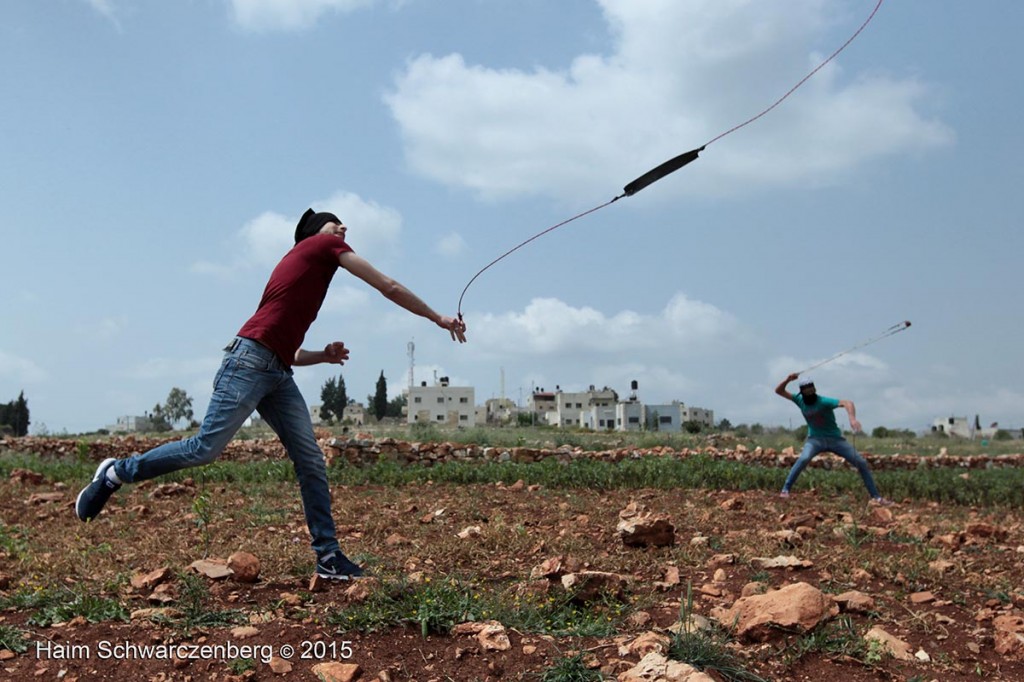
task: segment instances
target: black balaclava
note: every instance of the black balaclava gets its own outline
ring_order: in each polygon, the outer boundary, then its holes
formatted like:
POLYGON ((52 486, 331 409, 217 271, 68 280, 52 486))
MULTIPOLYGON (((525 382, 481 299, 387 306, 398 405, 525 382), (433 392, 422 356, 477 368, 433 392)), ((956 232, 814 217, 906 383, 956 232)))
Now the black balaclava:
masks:
POLYGON ((310 208, 303 214, 298 223, 295 230, 295 243, 297 244, 304 239, 317 234, 324 225, 329 222, 335 222, 341 225, 341 221, 333 213, 325 212, 315 212, 310 208))

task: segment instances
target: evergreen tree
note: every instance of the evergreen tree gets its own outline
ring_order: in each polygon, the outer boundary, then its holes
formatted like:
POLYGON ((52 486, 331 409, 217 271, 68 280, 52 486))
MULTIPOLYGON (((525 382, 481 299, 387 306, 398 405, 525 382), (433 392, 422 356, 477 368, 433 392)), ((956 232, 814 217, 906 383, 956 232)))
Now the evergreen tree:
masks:
POLYGON ((320 419, 326 422, 331 422, 335 420, 336 416, 334 412, 334 407, 338 390, 337 383, 332 376, 323 385, 321 391, 321 406, 319 412, 320 419))
POLYGON ((400 395, 387 403, 386 416, 400 418, 403 416, 402 410, 407 404, 407 395, 400 395))
POLYGON ((333 421, 342 422, 344 415, 344 408, 348 404, 348 400, 345 383, 343 376, 339 375, 337 382, 333 377, 327 380, 322 388, 321 399, 320 418, 326 421, 333 421))
POLYGON ((22 390, 16 401, 0 404, 0 433, 9 433, 14 436, 24 436, 28 435, 28 429, 30 422, 27 401, 22 390))
POLYGON ((13 407, 14 424, 13 424, 15 436, 24 436, 28 435, 28 429, 30 422, 30 418, 29 409, 23 391, 21 391, 13 407))
POLYGON ((382 370, 379 378, 376 384, 376 391, 371 403, 374 415, 379 420, 388 415, 387 414, 388 401, 387 396, 387 382, 382 370))

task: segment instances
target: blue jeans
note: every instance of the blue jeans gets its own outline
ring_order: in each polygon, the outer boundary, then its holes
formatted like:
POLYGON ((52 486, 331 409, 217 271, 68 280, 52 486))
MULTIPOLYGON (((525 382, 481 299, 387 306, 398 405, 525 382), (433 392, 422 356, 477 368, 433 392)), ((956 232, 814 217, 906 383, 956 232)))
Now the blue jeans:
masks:
POLYGON ((871 472, 867 462, 845 438, 839 437, 807 437, 801 454, 791 469, 783 487, 783 491, 789 491, 801 473, 814 457, 823 452, 831 452, 841 457, 855 467, 859 473, 871 497, 876 498, 880 496, 871 472))
POLYGON ((206 415, 198 433, 190 438, 162 445, 147 452, 117 461, 114 466, 115 474, 125 483, 139 482, 183 469, 207 464, 215 460, 252 412, 256 410, 278 435, 293 463, 299 484, 307 525, 312 538, 312 546, 319 556, 339 548, 331 508, 331 499, 324 456, 316 441, 308 408, 293 379, 291 369, 279 360, 275 353, 255 341, 239 337, 228 346, 221 366, 214 379, 213 392, 206 415))

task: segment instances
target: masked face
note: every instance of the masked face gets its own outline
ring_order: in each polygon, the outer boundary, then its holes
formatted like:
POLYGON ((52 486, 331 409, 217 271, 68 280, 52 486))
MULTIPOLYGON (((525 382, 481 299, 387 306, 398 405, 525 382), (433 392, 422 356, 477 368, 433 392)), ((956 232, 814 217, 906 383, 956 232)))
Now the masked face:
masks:
POLYGON ((818 398, 815 387, 812 385, 801 388, 800 392, 804 402, 807 405, 813 405, 817 402, 818 398))

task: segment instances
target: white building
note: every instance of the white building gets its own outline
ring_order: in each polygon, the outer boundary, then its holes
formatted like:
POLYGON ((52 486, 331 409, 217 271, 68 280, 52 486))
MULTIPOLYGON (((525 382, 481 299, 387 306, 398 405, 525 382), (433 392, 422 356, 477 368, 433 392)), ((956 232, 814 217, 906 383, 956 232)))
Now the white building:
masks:
POLYGON ((977 416, 973 424, 967 417, 950 416, 945 418, 936 418, 931 428, 932 432, 943 433, 947 435, 969 439, 980 438, 986 439, 993 438, 998 430, 997 424, 985 429, 980 427, 977 416))
POLYGON ((151 432, 153 429, 153 424, 151 420, 148 416, 144 416, 124 415, 116 418, 116 423, 107 427, 107 430, 112 433, 124 432, 126 433, 151 432))
POLYGON ((528 400, 527 410, 533 414, 533 419, 536 424, 550 425, 557 420, 556 399, 556 393, 552 392, 547 392, 542 388, 532 392, 528 400))
POLYGON ((361 404, 353 401, 344 407, 342 421, 345 423, 350 423, 357 426, 362 426, 366 424, 368 415, 365 407, 361 404))
POLYGON ((473 387, 460 387, 450 386, 447 377, 442 377, 435 386, 427 386, 425 381, 419 386, 413 386, 408 389, 407 424, 426 423, 438 425, 472 427, 476 425, 475 392, 473 387))
POLYGON ((482 421, 488 424, 505 424, 516 423, 518 416, 518 407, 512 399, 504 398, 493 398, 485 401, 482 417, 478 411, 478 421, 482 421))

